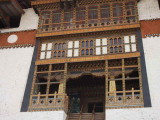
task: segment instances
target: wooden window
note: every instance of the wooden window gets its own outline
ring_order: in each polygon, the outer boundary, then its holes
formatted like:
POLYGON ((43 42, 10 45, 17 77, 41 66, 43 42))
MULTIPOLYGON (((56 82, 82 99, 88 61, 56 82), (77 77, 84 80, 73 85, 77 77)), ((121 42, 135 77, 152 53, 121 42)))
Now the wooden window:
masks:
POLYGON ((52 43, 42 43, 41 46, 40 55, 40 59, 51 59, 52 57, 51 58, 52 55, 52 51, 51 53, 52 49, 52 43))
POLYGON ((97 22, 98 16, 98 6, 89 6, 88 11, 88 18, 89 24, 92 24, 97 22))
POLYGON ((79 41, 69 41, 68 44, 68 50, 67 57, 78 57, 79 55, 79 48, 80 44, 79 46, 79 41))
POLYGON ((55 43, 54 46, 54 52, 53 50, 54 56, 52 57, 57 58, 62 58, 66 57, 66 43, 55 43))
POLYGON ((121 3, 116 3, 114 4, 113 5, 113 20, 115 24, 120 23, 124 22, 123 21, 123 4, 121 3))
POLYGON ((81 45, 80 43, 82 49, 81 50, 81 56, 84 56, 87 55, 85 56, 92 55, 94 54, 94 45, 93 40, 84 40, 86 41, 81 41, 81 45))
POLYGON ((136 20, 136 9, 135 2, 133 1, 129 1, 131 2, 128 2, 125 4, 126 6, 125 10, 126 8, 125 12, 126 10, 126 17, 127 15, 126 19, 128 23, 133 22, 137 21, 136 20))
POLYGON ((62 16, 61 11, 53 11, 52 14, 53 14, 52 17, 52 30, 60 30, 61 24, 61 18, 62 16))
POLYGON ((110 38, 109 41, 109 49, 110 53, 122 53, 123 51, 123 41, 121 37, 117 37, 115 38, 110 38))
POLYGON ((106 5, 101 5, 100 8, 101 22, 108 22, 109 24, 110 20, 110 5, 108 4, 104 4, 106 5))
POLYGON ((85 22, 86 18, 86 8, 84 7, 80 7, 76 9, 76 26, 77 28, 82 27, 84 27, 85 22))
POLYGON ((70 28, 73 24, 73 10, 67 10, 69 11, 64 11, 64 25, 63 23, 64 29, 68 29, 69 26, 70 28))
POLYGON ((134 35, 130 35, 132 36, 124 36, 125 52, 136 52, 137 50, 136 36, 134 35))
POLYGON ((50 20, 50 13, 51 15, 50 11, 42 11, 41 13, 40 26, 42 30, 43 32, 44 30, 44 32, 49 30, 50 20))

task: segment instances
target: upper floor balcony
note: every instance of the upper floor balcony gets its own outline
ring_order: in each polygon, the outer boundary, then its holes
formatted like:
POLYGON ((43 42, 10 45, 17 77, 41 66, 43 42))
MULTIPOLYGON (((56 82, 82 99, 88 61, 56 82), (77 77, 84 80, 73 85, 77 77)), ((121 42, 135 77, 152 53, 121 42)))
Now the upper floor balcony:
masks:
POLYGON ((39 7, 39 16, 40 14, 39 27, 37 33, 37 37, 68 34, 83 33, 100 31, 109 30, 126 29, 131 28, 135 28, 139 27, 138 14, 137 5, 137 1, 133 0, 125 1, 127 0, 121 1, 116 1, 108 2, 110 1, 105 1, 94 3, 84 2, 86 1, 82 0, 78 5, 74 7, 70 6, 71 7, 65 7, 62 9, 60 5, 58 3, 51 7, 46 8, 43 8, 39 7))

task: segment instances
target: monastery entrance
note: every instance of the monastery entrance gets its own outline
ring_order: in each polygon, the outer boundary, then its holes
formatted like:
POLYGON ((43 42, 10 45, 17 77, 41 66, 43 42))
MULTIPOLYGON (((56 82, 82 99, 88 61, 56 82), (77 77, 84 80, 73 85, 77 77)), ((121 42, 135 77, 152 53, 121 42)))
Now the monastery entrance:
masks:
POLYGON ((80 76, 76 78, 69 78, 67 82, 67 94, 69 97, 69 104, 70 102, 69 108, 71 113, 78 113, 82 112, 85 113, 100 112, 104 112, 105 98, 105 77, 103 76, 95 76, 91 74, 90 74, 85 73, 80 76))

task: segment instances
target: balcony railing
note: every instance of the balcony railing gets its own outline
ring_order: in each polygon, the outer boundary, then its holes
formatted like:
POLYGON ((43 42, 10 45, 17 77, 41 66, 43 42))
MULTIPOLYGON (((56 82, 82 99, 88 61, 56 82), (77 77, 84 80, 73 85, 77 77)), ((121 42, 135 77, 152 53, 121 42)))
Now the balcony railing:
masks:
POLYGON ((55 92, 54 94, 50 94, 46 95, 45 93, 45 95, 40 93, 37 95, 31 95, 30 102, 29 111, 46 111, 44 110, 48 111, 50 110, 53 111, 57 111, 64 110, 66 113, 68 110, 68 96, 65 94, 59 94, 55 92))
POLYGON ((131 91, 125 91, 125 95, 122 93, 124 92, 119 91, 121 92, 110 92, 108 93, 113 95, 111 97, 111 95, 107 97, 107 104, 106 108, 108 109, 112 108, 116 108, 121 107, 119 108, 124 107, 143 107, 143 98, 141 94, 140 90, 136 90, 132 89, 131 91), (118 94, 122 94, 124 95, 116 95, 118 94))

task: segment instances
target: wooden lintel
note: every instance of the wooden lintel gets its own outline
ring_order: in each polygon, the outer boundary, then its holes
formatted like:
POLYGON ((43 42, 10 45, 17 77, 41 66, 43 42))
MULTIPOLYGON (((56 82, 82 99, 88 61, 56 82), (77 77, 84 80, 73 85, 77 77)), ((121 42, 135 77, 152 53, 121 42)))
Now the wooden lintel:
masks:
POLYGON ((55 31, 47 33, 38 33, 37 32, 36 37, 40 37, 53 36, 63 35, 74 34, 82 33, 95 32, 101 31, 114 30, 126 29, 135 28, 139 28, 140 26, 140 24, 138 23, 136 24, 125 25, 113 26, 102 27, 96 28, 91 28, 81 29, 73 30, 59 31, 55 31))
POLYGON ((35 5, 44 4, 48 4, 58 2, 60 2, 60 0, 40 0, 38 1, 31 1, 31 5, 35 5))
POLYGON ((118 59, 127 58, 134 57, 138 57, 140 56, 140 52, 134 52, 136 53, 131 53, 119 54, 111 55, 99 56, 85 57, 70 58, 62 59, 57 59, 43 60, 38 60, 36 61, 36 65, 48 64, 63 63, 79 62, 90 61, 103 60, 118 59))

